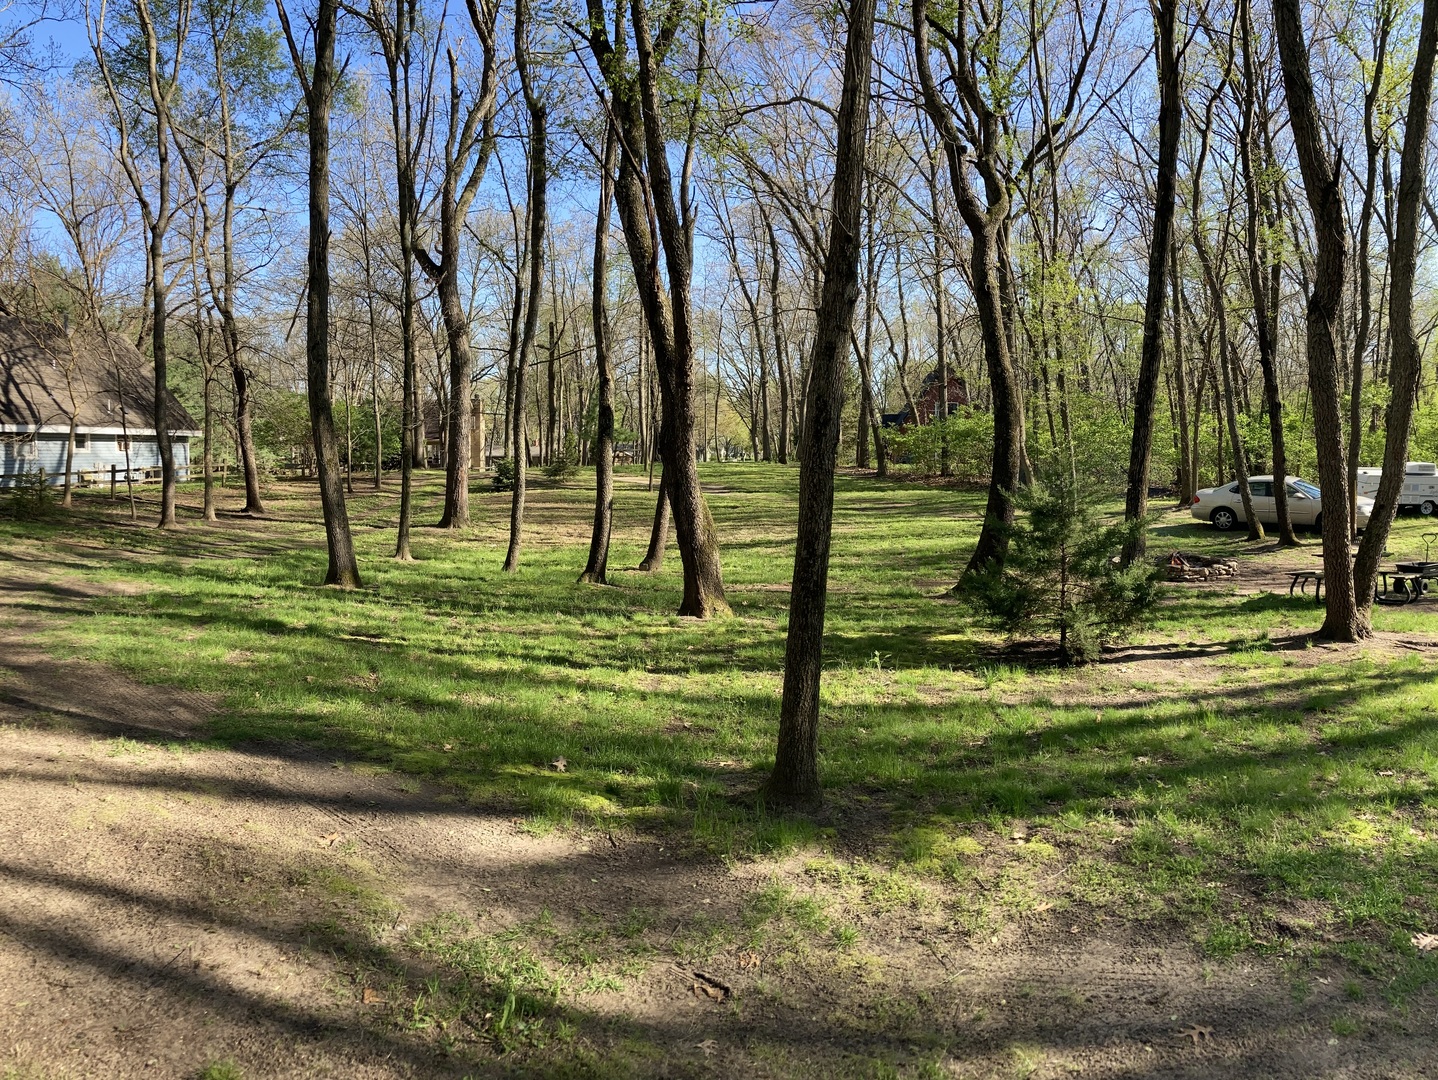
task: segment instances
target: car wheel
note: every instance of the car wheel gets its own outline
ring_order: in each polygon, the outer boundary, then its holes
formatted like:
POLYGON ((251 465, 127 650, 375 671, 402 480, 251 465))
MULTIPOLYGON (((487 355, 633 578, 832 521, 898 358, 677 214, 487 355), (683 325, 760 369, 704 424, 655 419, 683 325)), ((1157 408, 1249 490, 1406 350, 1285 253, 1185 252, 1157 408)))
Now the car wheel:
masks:
POLYGON ((1312 527, 1314 533, 1321 536, 1322 532, 1322 515, 1321 512, 1315 516, 1312 527))
POLYGON ((1215 528, 1221 531, 1231 531, 1237 523, 1236 515, 1231 509, 1224 507, 1219 507, 1212 512, 1210 519, 1215 528))
POLYGON ((1419 509, 1421 514, 1427 516, 1431 516, 1438 511, 1438 504, 1431 500, 1425 500, 1420 505, 1419 509))

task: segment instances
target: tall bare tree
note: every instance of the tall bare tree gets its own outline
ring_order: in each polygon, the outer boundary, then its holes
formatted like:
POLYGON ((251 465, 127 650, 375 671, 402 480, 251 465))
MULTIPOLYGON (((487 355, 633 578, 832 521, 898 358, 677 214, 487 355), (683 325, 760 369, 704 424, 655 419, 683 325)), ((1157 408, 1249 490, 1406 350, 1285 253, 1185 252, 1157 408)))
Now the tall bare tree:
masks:
POLYGON ((152 16, 148 0, 132 0, 137 39, 121 45, 138 63, 146 89, 140 102, 131 102, 115 76, 106 37, 106 0, 101 0, 98 12, 86 3, 85 16, 90 47, 110 101, 117 132, 116 153, 131 184, 148 237, 148 271, 151 306, 150 331, 155 390, 154 419, 161 471, 160 528, 175 527, 176 474, 168 410, 168 345, 166 337, 170 282, 167 277, 165 245, 174 210, 171 176, 172 107, 180 89, 184 50, 189 31, 191 0, 181 0, 169 10, 174 22, 161 30, 152 16), (147 112, 154 164, 153 188, 135 142, 136 125, 147 112), (162 36, 169 53, 164 55, 162 36))

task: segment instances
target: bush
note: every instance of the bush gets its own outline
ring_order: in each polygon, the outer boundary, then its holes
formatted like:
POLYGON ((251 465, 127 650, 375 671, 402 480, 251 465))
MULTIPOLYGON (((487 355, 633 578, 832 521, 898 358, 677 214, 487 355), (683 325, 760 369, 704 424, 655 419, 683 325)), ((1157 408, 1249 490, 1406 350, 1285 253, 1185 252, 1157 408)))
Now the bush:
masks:
POLYGON ((888 436, 888 446, 892 461, 914 465, 923 474, 936 474, 940 471, 942 447, 947 443, 951 473, 958 478, 977 481, 988 477, 992 459, 993 422, 991 414, 963 408, 948 417, 925 424, 914 425, 888 436))
POLYGON ((966 593, 991 623, 1012 635, 1035 628, 1057 634, 1060 663, 1083 664, 1097 658, 1105 641, 1114 639, 1143 621, 1157 600, 1157 568, 1145 559, 1124 570, 1116 559, 1125 542, 1146 526, 1146 522, 1108 524, 1100 511, 1102 495, 1079 484, 1066 467, 1047 468, 1032 486, 1015 493, 1018 520, 1008 529, 1009 551, 1004 566, 975 573, 966 583, 966 593))
POLYGON ((54 491, 40 470, 25 470, 18 474, 11 490, 11 503, 12 511, 17 519, 26 520, 35 520, 47 516, 55 505, 54 491))
POLYGON ((492 482, 494 489, 498 491, 508 491, 513 490, 515 484, 516 466, 513 458, 504 458, 496 461, 492 482))

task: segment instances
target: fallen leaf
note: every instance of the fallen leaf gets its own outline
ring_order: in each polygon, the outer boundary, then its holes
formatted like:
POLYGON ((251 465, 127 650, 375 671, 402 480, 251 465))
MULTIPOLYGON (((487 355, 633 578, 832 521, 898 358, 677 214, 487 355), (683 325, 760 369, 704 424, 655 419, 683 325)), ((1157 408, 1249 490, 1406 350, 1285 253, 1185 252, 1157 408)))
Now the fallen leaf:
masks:
POLYGON ((1425 952, 1438 950, 1438 934, 1426 933, 1417 933, 1412 936, 1411 943, 1418 949, 1425 952))
POLYGON ((702 1050, 705 1057, 711 1056, 717 1048, 718 1045, 715 1039, 707 1039, 695 1045, 695 1048, 702 1050))
POLYGON ((370 1005, 383 1004, 387 1002, 387 999, 377 991, 371 988, 365 987, 362 992, 362 1000, 363 1004, 370 1005))
POLYGON ((342 838, 342 834, 338 832, 334 832, 320 837, 319 839, 327 846, 333 846, 342 838))
POLYGON ((555 771, 564 772, 567 770, 567 760, 563 757, 559 757, 550 762, 551 766, 555 771))
POLYGON ((447 753, 453 751, 453 745, 449 743, 442 744, 442 751, 447 753))
POLYGON ((1180 1038, 1185 1037, 1192 1039, 1195 1049, 1199 1048, 1201 1042, 1205 1040, 1212 1041, 1213 1037, 1213 1028, 1194 1024, 1188 1028, 1180 1030, 1177 1034, 1180 1038))
POLYGON ((696 982, 691 985, 691 993, 698 999, 706 999, 723 1002, 725 995, 723 991, 715 987, 709 986, 702 983, 696 982))
POLYGON ((738 959, 738 966, 742 969, 746 969, 757 968, 760 964, 760 958, 757 953, 749 952, 741 955, 738 959))
POLYGON ((1381 777, 1391 777, 1395 775, 1395 771, 1390 769, 1386 769, 1377 771, 1377 775, 1381 777))

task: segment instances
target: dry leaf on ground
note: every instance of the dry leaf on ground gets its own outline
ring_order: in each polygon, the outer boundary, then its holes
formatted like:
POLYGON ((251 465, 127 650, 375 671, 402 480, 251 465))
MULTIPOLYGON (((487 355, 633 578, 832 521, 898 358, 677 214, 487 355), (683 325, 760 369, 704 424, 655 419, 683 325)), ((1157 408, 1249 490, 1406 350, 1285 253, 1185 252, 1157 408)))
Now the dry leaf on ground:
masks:
POLYGON ((1181 1030, 1177 1033, 1180 1038, 1188 1038, 1192 1039, 1195 1049, 1199 1048, 1201 1042, 1205 1040, 1212 1041, 1213 1037, 1213 1028, 1195 1024, 1181 1030))
POLYGON ((382 994, 371 988, 367 987, 362 990, 362 1003, 368 1005, 384 1004, 387 1000, 382 994))
POLYGON ((1431 951, 1438 950, 1438 934, 1426 933, 1417 933, 1412 936, 1411 942, 1415 947, 1421 951, 1431 951))

